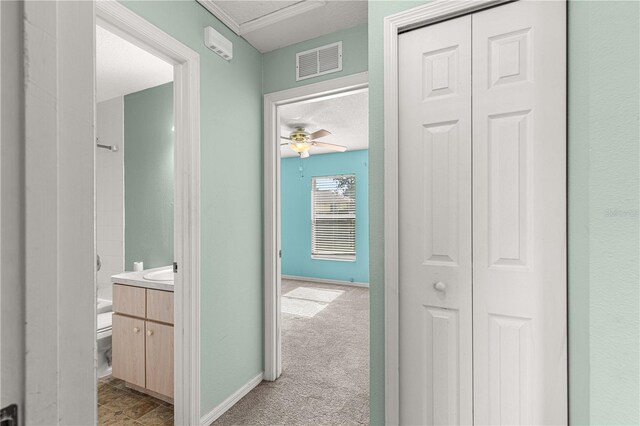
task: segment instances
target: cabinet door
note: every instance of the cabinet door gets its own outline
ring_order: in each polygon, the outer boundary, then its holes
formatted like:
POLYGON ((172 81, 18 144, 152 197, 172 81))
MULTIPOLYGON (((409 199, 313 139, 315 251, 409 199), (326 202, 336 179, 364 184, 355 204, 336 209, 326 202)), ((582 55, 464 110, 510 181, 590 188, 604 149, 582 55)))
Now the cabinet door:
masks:
POLYGON ((146 388, 150 390, 172 398, 174 394, 174 349, 173 326, 147 321, 146 324, 146 388))
POLYGON ((143 387, 145 386, 145 338, 144 334, 145 324, 144 320, 123 316, 115 313, 112 318, 112 375, 127 382, 143 387))

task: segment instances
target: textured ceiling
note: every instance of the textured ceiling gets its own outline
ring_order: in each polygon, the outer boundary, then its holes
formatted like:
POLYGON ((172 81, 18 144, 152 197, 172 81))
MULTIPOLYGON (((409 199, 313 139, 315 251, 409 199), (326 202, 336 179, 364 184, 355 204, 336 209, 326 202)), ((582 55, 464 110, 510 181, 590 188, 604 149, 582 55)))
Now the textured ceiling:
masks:
POLYGON ((142 49, 130 43, 101 27, 96 25, 96 83, 97 89, 96 98, 98 102, 125 95, 172 81, 173 77, 173 66, 142 49))
POLYGON ((211 0, 217 7, 221 9, 242 29, 243 24, 252 24, 264 17, 275 19, 268 25, 253 29, 249 32, 243 31, 241 35, 260 52, 265 53, 286 46, 332 33, 339 30, 353 27, 368 22, 368 4, 366 0, 331 0, 319 2, 314 0, 292 1, 245 1, 211 0), (288 16, 287 11, 299 10, 309 3, 315 3, 318 7, 288 16))
POLYGON ((220 1, 216 0, 215 3, 227 13, 237 24, 242 24, 269 14, 292 5, 301 1, 264 1, 224 0, 220 1))
MULTIPOLYGON (((286 136, 297 126, 305 127, 310 133, 320 129, 326 129, 333 134, 319 140, 326 142, 347 146, 347 151, 359 150, 368 148, 368 91, 311 102, 303 102, 283 106, 279 108, 281 120, 281 135, 286 136)), ((285 145, 281 147, 282 158, 298 155, 285 145)), ((335 152, 330 150, 318 148, 311 148, 311 155, 315 155, 335 152)))

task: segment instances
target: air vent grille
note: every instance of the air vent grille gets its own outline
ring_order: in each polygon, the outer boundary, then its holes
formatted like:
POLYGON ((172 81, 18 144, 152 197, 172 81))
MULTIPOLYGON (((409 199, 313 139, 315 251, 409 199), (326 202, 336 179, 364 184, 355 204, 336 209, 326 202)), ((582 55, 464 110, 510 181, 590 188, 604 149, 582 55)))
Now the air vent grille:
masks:
POLYGON ((300 80, 301 79, 315 76, 318 72, 318 58, 317 51, 299 55, 298 58, 297 70, 298 72, 297 79, 300 80))
POLYGON ((342 42, 339 42, 302 52, 296 54, 296 81, 301 80, 326 74, 342 70, 342 42))

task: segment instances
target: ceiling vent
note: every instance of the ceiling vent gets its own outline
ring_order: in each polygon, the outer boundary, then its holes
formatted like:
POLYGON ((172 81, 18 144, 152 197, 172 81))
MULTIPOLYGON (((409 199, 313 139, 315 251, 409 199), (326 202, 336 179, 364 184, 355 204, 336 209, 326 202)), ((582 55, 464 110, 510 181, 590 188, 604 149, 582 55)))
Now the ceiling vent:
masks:
POLYGON ((342 41, 302 52, 296 54, 296 81, 302 80, 322 75, 340 71, 342 70, 342 41))

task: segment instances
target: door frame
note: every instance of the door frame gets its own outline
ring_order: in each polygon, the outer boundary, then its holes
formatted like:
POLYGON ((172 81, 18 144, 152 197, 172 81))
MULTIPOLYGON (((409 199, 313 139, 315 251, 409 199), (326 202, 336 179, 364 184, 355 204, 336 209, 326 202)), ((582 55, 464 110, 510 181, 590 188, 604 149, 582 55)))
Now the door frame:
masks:
POLYGON ((112 0, 96 2, 96 24, 172 64, 174 68, 173 93, 174 104, 173 109, 175 131, 174 154, 174 259, 178 266, 178 272, 174 278, 174 414, 176 424, 200 424, 200 202, 200 74, 199 55, 194 51, 116 1, 112 0))
POLYGON ((384 311, 385 381, 385 425, 399 425, 399 373, 399 231, 398 142, 398 38, 400 34, 407 31, 510 2, 515 0, 477 0, 473 1, 445 0, 436 1, 385 17, 383 25, 384 41, 384 195, 384 284, 385 306, 384 311))
POLYGON ((24 73, 24 144, 23 175, 14 188, 24 208, 23 222, 19 226, 24 234, 21 250, 24 257, 25 351, 23 424, 80 424, 95 423, 96 415, 96 316, 95 193, 94 189, 95 141, 95 89, 92 58, 95 30, 95 15, 94 2, 51 2, 22 2, 24 10, 20 17, 24 43, 16 60, 23 61, 24 73))
POLYGON ((278 106, 332 96, 339 96, 349 92, 368 89, 368 72, 360 73, 271 93, 264 95, 264 143, 263 147, 264 157, 264 380, 273 381, 279 377, 282 371, 281 348, 281 327, 280 302, 281 288, 279 284, 281 275, 279 252, 281 248, 281 227, 280 182, 281 175, 280 152, 280 132, 278 106))
POLYGON ((18 407, 18 419, 23 421, 25 386, 25 361, 24 357, 25 343, 25 307, 24 300, 25 294, 24 221, 25 205, 21 179, 25 171, 24 92, 24 70, 21 56, 24 48, 22 18, 24 14, 24 5, 20 2, 0 3, 0 38, 9 41, 0 45, 0 54, 5 62, 0 73, 0 129, 0 145, 2 152, 0 159, 0 268, 0 333, 2 337, 0 344, 0 359, 2 366, 0 374, 0 406, 4 407, 15 403, 18 407))

